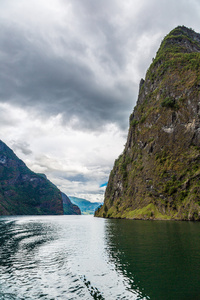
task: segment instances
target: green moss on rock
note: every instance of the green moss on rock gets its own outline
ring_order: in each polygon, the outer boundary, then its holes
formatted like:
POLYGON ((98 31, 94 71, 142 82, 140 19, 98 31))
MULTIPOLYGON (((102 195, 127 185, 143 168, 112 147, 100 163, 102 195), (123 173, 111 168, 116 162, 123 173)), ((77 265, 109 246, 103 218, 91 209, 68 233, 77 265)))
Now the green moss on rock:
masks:
POLYGON ((96 216, 116 218, 155 219, 200 220, 200 111, 200 35, 182 25, 173 30, 164 39, 156 56, 147 72, 146 77, 140 85, 140 89, 137 104, 130 118, 130 125, 127 142, 123 153, 115 162, 113 169, 111 173, 105 195, 105 204, 96 212, 96 216))

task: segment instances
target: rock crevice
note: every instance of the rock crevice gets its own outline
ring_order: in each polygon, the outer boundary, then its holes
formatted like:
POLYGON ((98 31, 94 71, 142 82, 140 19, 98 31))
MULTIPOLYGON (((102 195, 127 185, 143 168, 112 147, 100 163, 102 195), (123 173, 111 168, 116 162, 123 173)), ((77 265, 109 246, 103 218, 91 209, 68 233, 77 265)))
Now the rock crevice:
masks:
POLYGON ((200 91, 200 34, 183 26, 179 26, 170 32, 163 40, 155 58, 148 70, 145 79, 140 81, 138 101, 130 118, 130 124, 128 136, 124 151, 116 161, 111 172, 105 195, 104 205, 96 212, 96 216, 112 218, 155 219, 200 220, 200 122, 199 113, 200 91))

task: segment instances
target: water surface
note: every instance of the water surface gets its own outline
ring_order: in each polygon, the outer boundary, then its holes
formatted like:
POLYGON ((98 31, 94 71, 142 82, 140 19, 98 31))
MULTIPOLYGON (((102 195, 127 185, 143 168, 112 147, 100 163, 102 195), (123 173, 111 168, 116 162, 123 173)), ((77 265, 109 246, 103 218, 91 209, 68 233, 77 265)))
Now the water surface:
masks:
POLYGON ((24 217, 0 217, 0 299, 49 299, 104 299, 108 300, 127 299, 143 299, 168 300, 200 299, 200 223, 185 222, 153 221, 111 220, 100 219, 89 216, 28 216, 24 217))

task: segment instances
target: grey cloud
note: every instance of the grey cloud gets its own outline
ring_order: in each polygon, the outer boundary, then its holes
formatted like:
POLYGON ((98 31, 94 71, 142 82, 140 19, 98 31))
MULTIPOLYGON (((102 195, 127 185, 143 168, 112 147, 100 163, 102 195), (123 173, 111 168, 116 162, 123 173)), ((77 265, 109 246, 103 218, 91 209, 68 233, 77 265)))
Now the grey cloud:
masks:
POLYGON ((128 59, 127 55, 126 55, 129 50, 127 46, 129 41, 133 36, 133 32, 129 32, 128 28, 125 25, 126 32, 121 28, 120 24, 117 23, 116 19, 120 17, 122 13, 121 9, 123 6, 120 1, 112 0, 108 1, 104 0, 100 1, 93 1, 87 0, 83 1, 75 0, 73 3, 74 11, 79 12, 79 16, 82 20, 83 26, 85 27, 85 31, 92 35, 97 37, 96 53, 96 59, 113 73, 120 70, 121 72, 126 67, 128 59))
POLYGON ((12 127, 16 125, 16 121, 13 117, 12 119, 8 117, 8 113, 7 109, 6 109, 3 107, 1 107, 0 110, 0 125, 1 129, 7 127, 12 127))
POLYGON ((25 155, 29 155, 33 153, 32 152, 30 148, 30 145, 27 143, 23 141, 13 141, 11 142, 12 144, 12 148, 14 151, 19 150, 25 155))
MULTIPOLYGON (((29 113, 41 119, 60 114, 65 125, 69 122, 78 129, 102 132, 108 123, 116 123, 120 128, 121 134, 127 135, 128 118, 137 99, 140 77, 144 77, 152 58, 155 54, 163 37, 177 25, 185 25, 199 31, 199 19, 200 3, 196 0, 151 0, 134 0, 130 1, 114 0, 103 0, 99 1, 85 0, 58 0, 49 2, 45 0, 3 0, 1 4, 0 17, 0 103, 14 104, 14 108, 21 107, 29 113), (18 2, 23 5, 23 11, 18 11, 18 2), (33 14, 29 23, 29 14, 31 10, 33 14), (40 18, 43 14, 43 8, 45 12, 45 19, 40 18), (61 4, 58 10, 51 9, 61 4), (79 122, 70 122, 73 118, 79 122)), ((37 129, 37 134, 27 138, 27 131, 15 134, 20 138, 13 142, 13 149, 29 156, 30 166, 45 172, 49 177, 61 186, 66 187, 66 192, 79 192, 87 194, 103 194, 103 190, 95 190, 96 182, 106 182, 109 174, 109 168, 104 168, 108 160, 99 163, 99 156, 95 159, 84 159, 87 169, 86 173, 82 172, 82 160, 79 168, 68 168, 60 155, 47 155, 43 157, 36 157, 26 142, 22 142, 22 139, 31 143, 33 149, 37 149, 40 156, 45 147, 35 146, 30 139, 36 139, 41 130, 37 129), (101 164, 98 170, 97 164, 101 164)), ((7 118, 8 105, 0 110, 0 123, 3 134, 8 136, 7 140, 12 140, 14 135, 11 131, 12 126, 18 128, 19 117, 14 115, 14 109, 11 115, 12 121, 7 118)), ((63 144, 67 144, 67 130, 65 140, 63 144)), ((58 147, 64 146, 59 143, 58 147)), ((46 142, 41 140, 41 144, 46 142)))
MULTIPOLYGON (((98 130, 104 125, 111 122, 118 124, 123 130, 128 124, 128 118, 137 99, 138 85, 125 75, 125 70, 129 64, 130 54, 138 54, 138 42, 143 35, 152 36, 157 33, 160 38, 173 28, 181 23, 190 23, 194 27, 197 17, 197 10, 193 10, 200 5, 195 1, 190 1, 190 7, 187 0, 183 0, 178 3, 171 1, 150 1, 141 0, 142 5, 137 15, 127 21, 124 15, 123 26, 116 19, 121 17, 121 9, 124 5, 119 1, 92 1, 86 0, 82 1, 74 0, 71 4, 74 19, 79 25, 76 37, 68 28, 55 26, 54 31, 55 38, 50 38, 47 32, 34 31, 27 26, 17 26, 17 21, 8 23, 1 20, 0 47, 0 101, 13 103, 27 109, 34 109, 41 115, 51 116, 61 113, 65 123, 75 117, 80 121, 75 126, 90 130, 98 130), (94 65, 95 64, 102 69, 101 78, 94 65), (110 81, 105 83, 103 75, 110 75, 110 81), (89 51, 93 52, 91 62, 88 55, 89 51), (187 15, 189 9, 191 17, 187 15)), ((136 73, 143 76, 153 55, 143 58, 143 53, 138 61, 136 73)), ((152 46, 151 52, 156 52, 158 44, 152 46)), ((64 10, 66 2, 62 1, 64 10)), ((65 21, 67 26, 67 18, 65 21)))
POLYGON ((81 174, 78 174, 74 176, 63 176, 62 179, 67 179, 65 180, 80 182, 84 183, 89 182, 89 179, 85 177, 85 176, 81 174))
POLYGON ((41 114, 55 114, 62 113, 65 121, 69 120, 73 116, 77 116, 80 121, 80 126, 96 128, 108 122, 115 122, 125 128, 124 115, 127 115, 131 108, 131 98, 134 90, 124 82, 119 82, 119 84, 104 86, 99 82, 90 66, 78 59, 78 54, 76 59, 69 56, 63 57, 59 57, 51 51, 47 53, 42 51, 35 45, 30 44, 24 34, 13 29, 3 27, 0 38, 1 46, 1 51, 5 56, 1 59, 0 57, 0 66, 2 71, 0 77, 2 85, 0 89, 0 101, 5 101, 20 105, 26 108, 33 107, 39 110, 41 114), (16 38, 11 39, 12 35, 16 38))

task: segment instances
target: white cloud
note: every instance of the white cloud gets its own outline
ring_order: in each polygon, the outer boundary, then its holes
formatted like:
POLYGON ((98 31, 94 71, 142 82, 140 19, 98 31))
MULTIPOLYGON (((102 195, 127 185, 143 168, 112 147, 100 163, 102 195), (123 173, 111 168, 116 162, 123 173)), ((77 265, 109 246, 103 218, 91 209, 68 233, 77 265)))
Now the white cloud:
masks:
POLYGON ((97 198, 103 200, 103 195, 104 189, 98 187, 107 180, 115 158, 119 155, 123 148, 125 141, 124 132, 120 131, 115 125, 111 124, 104 127, 102 132, 92 132, 76 130, 67 126, 63 126, 61 115, 45 119, 37 118, 34 114, 33 116, 23 109, 16 108, 7 104, 0 104, 0 111, 7 115, 8 120, 15 119, 15 122, 10 124, 4 124, 1 129, 1 137, 27 165, 31 169, 36 172, 43 173, 64 192, 68 194, 83 197, 83 195, 93 201, 97 201, 97 198))
POLYGON ((0 21, 1 28, 0 37, 0 138, 15 150, 16 154, 25 161, 30 168, 37 172, 43 172, 62 190, 68 194, 78 196, 95 201, 103 198, 104 188, 99 188, 100 184, 106 182, 115 159, 122 152, 128 130, 128 119, 136 102, 140 78, 145 76, 145 73, 155 54, 163 37, 177 25, 185 25, 199 31, 199 18, 200 4, 195 0, 181 0, 177 2, 173 0, 148 0, 112 0, 108 1, 74 0, 1 0, 0 21))

